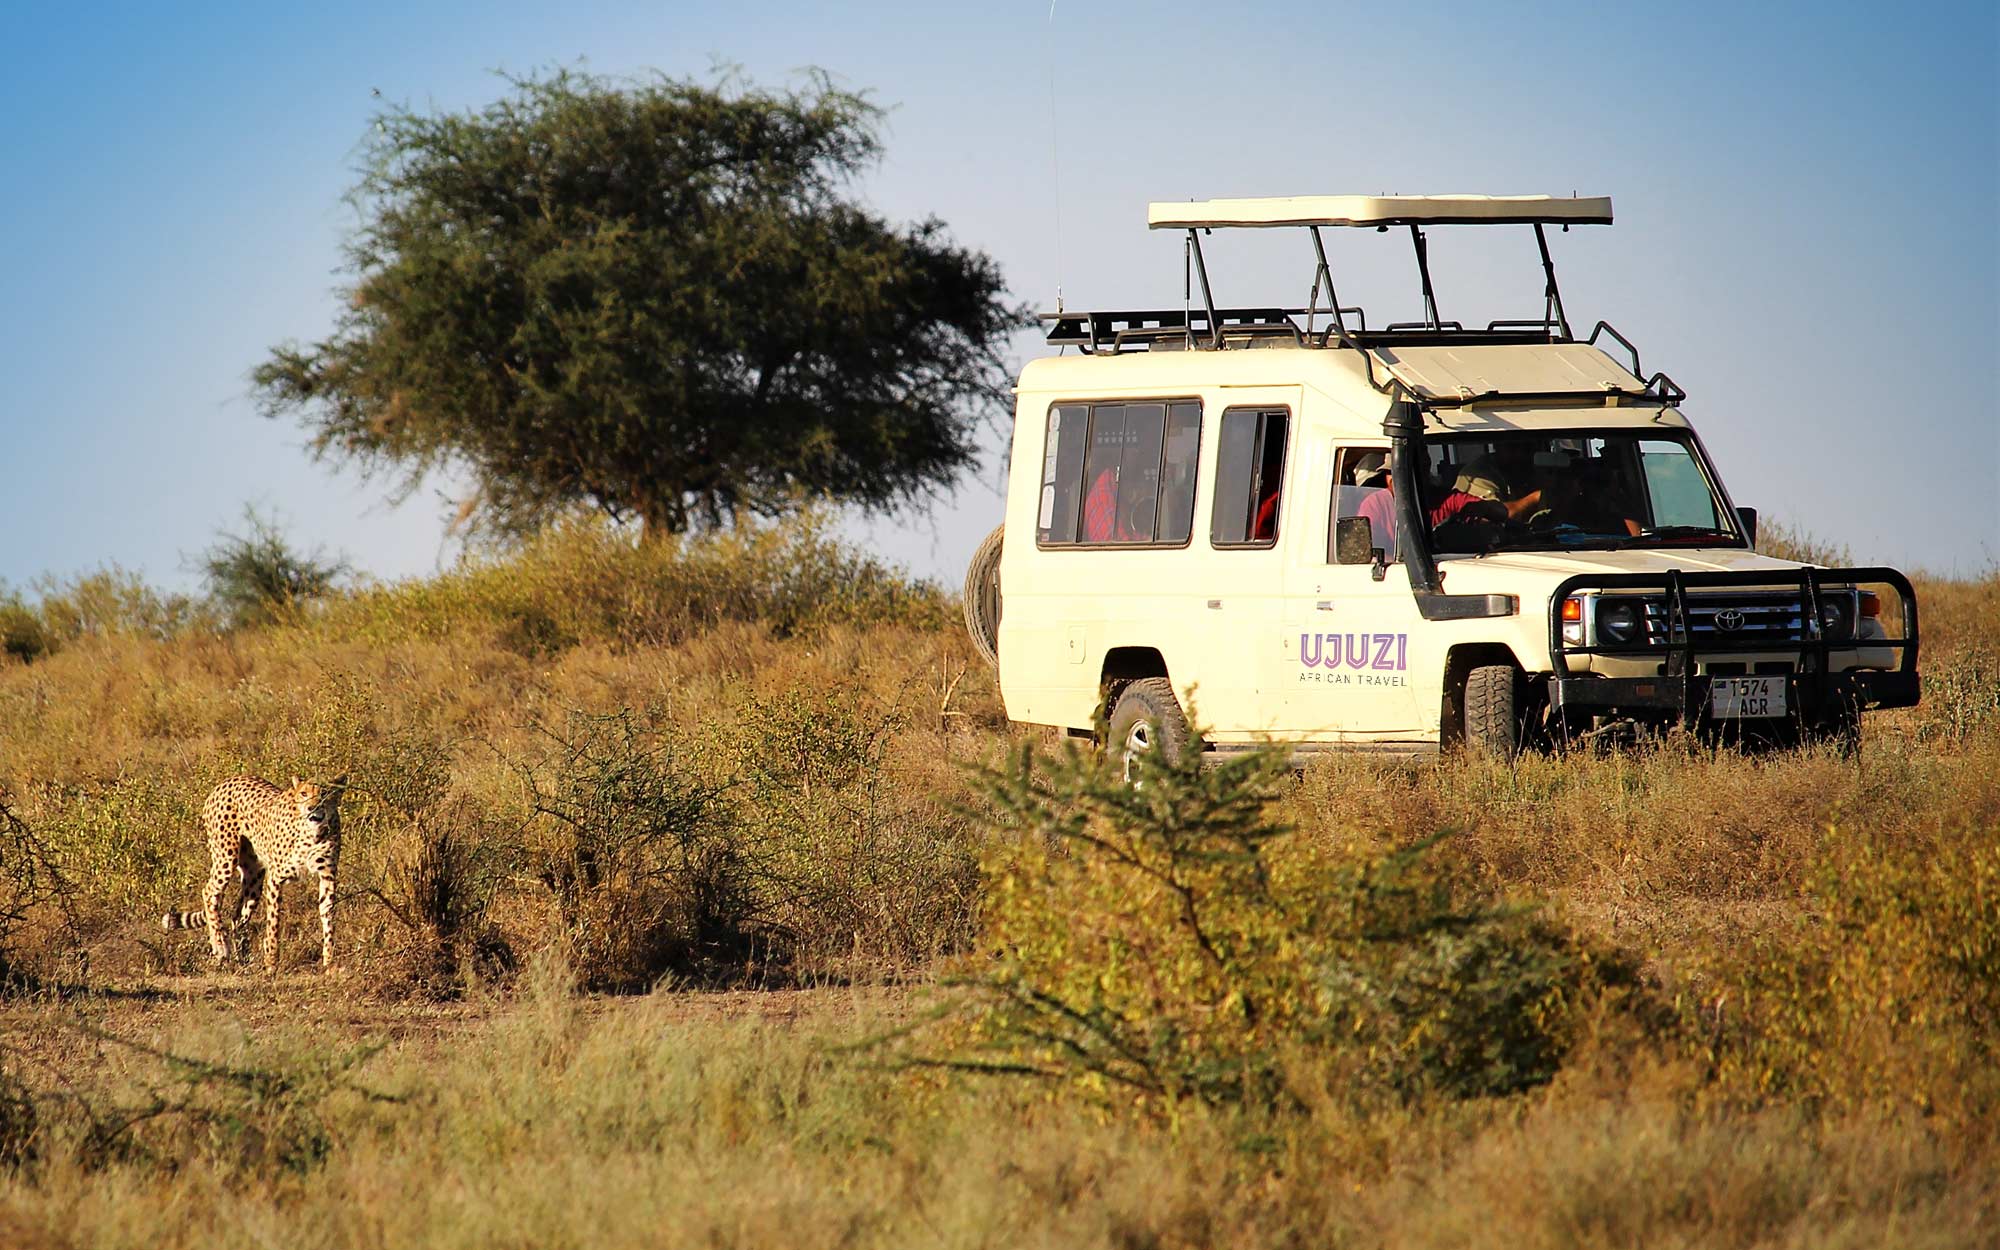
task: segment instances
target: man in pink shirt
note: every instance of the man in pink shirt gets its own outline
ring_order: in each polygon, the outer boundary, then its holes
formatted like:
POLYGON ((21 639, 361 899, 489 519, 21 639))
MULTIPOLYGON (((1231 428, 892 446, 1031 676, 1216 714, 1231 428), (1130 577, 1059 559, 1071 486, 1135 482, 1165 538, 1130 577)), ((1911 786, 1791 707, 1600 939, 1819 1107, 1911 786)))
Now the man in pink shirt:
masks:
MULTIPOLYGON (((1372 545, 1384 550, 1387 559, 1393 562, 1398 556, 1396 508, 1387 465, 1381 458, 1371 455, 1363 458, 1354 473, 1357 485, 1371 490, 1353 514, 1370 520, 1372 545)), ((1453 521, 1499 521, 1505 519, 1505 505, 1455 487, 1428 509, 1428 522, 1434 527, 1453 521)))

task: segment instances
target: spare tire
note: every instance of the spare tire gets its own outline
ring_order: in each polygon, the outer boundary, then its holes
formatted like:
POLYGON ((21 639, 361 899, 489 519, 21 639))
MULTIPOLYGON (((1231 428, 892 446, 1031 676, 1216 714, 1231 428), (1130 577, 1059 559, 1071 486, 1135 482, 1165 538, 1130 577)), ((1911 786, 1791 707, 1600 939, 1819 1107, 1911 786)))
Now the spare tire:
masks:
POLYGON ((969 562, 962 595, 964 617, 967 630, 975 647, 989 664, 997 667, 997 639, 1002 610, 1000 567, 1004 530, 1003 526, 992 531, 979 546, 969 562))

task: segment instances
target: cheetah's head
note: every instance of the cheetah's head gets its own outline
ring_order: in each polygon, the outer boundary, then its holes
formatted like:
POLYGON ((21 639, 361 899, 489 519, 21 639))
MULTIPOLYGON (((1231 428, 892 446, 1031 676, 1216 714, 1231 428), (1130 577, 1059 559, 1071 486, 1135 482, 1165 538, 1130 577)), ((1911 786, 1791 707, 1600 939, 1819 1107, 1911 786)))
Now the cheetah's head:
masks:
POLYGON ((303 826, 310 829, 317 840, 324 841, 334 837, 338 830, 337 807, 346 787, 347 773, 324 786, 294 777, 289 793, 296 807, 298 818, 303 826))

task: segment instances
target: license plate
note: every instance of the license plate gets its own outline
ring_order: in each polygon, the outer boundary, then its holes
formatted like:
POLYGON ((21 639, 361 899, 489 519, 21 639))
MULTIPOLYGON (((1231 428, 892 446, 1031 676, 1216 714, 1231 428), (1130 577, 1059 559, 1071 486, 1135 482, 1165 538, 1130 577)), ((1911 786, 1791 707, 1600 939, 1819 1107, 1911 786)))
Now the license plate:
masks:
POLYGON ((1759 676, 1755 677, 1716 677, 1711 679, 1711 715, 1717 719, 1731 719, 1781 717, 1787 714, 1786 696, 1787 682, 1783 676, 1759 676))

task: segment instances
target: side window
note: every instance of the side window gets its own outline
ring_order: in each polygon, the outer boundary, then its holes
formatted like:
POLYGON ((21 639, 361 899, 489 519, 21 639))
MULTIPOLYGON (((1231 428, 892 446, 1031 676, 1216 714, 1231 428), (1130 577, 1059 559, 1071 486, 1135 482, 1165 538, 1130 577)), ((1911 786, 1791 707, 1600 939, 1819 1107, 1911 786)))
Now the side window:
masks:
POLYGON ((1186 401, 1059 405, 1050 410, 1037 531, 1039 545, 1184 545, 1190 534, 1200 436, 1200 404, 1186 401))
POLYGON ((1052 407, 1049 414, 1036 541, 1042 545, 1075 543, 1078 536, 1078 511, 1083 454, 1087 439, 1088 409, 1081 405, 1052 407))
POLYGON ((1191 537, 1200 443, 1200 404, 1191 402, 1169 404, 1165 440, 1157 542, 1185 546, 1191 537))
POLYGON ((1289 415, 1283 408, 1239 408, 1226 410, 1222 418, 1211 525, 1211 544, 1216 547, 1270 547, 1276 543, 1289 415))
POLYGON ((1393 563, 1397 559, 1396 520, 1389 485, 1387 450, 1382 448, 1343 448, 1338 451, 1333 503, 1328 538, 1327 563, 1339 563, 1337 538, 1339 521, 1358 516, 1370 522, 1370 547, 1382 549, 1387 560, 1393 563))

